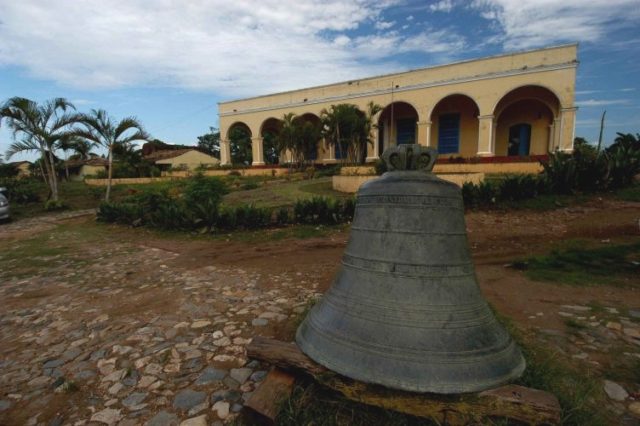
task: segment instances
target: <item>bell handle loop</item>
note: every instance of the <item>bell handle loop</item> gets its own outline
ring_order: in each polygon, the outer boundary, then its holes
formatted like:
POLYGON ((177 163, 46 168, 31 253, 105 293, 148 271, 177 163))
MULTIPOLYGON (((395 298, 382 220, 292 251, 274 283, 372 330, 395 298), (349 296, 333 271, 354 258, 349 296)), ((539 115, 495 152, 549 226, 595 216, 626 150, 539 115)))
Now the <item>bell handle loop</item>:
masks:
POLYGON ((433 152, 433 149, 430 149, 424 152, 423 152, 418 156, 416 170, 422 170, 428 172, 432 171, 436 161, 437 157, 437 153, 433 152))
POLYGON ((431 172, 436 161, 438 153, 434 148, 424 146, 416 144, 402 144, 402 145, 391 147, 385 150, 381 157, 386 163, 388 171, 407 171, 414 170, 426 172, 431 172))

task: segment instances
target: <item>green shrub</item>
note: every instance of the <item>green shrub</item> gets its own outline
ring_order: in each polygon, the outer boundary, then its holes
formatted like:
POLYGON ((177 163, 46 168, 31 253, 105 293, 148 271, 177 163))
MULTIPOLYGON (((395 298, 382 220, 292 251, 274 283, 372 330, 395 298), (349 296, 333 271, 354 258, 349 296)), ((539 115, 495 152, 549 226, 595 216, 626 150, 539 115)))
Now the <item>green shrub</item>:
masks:
POLYGON ((241 186, 241 189, 246 190, 258 189, 259 185, 257 182, 247 182, 241 186))
POLYGON ((355 203, 354 199, 348 199, 343 201, 331 199, 323 197, 312 197, 314 198, 298 200, 294 206, 294 222, 302 224, 333 224, 351 221, 353 218, 355 207, 355 203))
POLYGON ((622 188, 630 185, 633 181, 634 177, 640 173, 640 134, 635 135, 618 133, 614 144, 607 148, 606 155, 609 163, 610 181, 610 187, 616 189, 622 188))
MULTIPOLYGON (((171 207, 171 210, 167 212, 168 217, 174 217, 178 220, 178 216, 181 212, 185 216, 192 216, 195 226, 205 226, 209 231, 215 226, 219 215, 219 207, 224 195, 229 192, 225 184, 220 178, 212 177, 205 177, 200 173, 189 179, 183 193, 184 208, 177 206, 171 207)), ((179 225, 184 226, 183 222, 178 221, 179 225)))
POLYGON ((536 175, 526 174, 522 175, 516 175, 508 176, 501 181, 499 185, 498 194, 500 201, 519 201, 536 197, 538 195, 545 192, 546 182, 544 178, 536 175))
POLYGON ((342 165, 336 164, 334 165, 330 165, 319 168, 321 166, 318 166, 318 168, 315 174, 315 176, 319 178, 322 177, 329 177, 340 174, 341 166, 342 165))
POLYGON ((188 209, 179 200, 168 198, 165 202, 158 205, 155 209, 148 211, 146 218, 146 224, 155 228, 173 230, 189 230, 195 227, 204 225, 210 228, 205 220, 200 218, 192 218, 188 209))
POLYGON ((341 222, 349 222, 353 220, 355 212, 355 208, 356 202, 355 198, 350 198, 342 200, 340 215, 341 213, 341 222))
POLYGON ((19 172, 18 168, 14 166, 16 165, 10 164, 0 164, 0 178, 13 178, 17 176, 19 172))
POLYGON ((43 186, 41 182, 31 179, 2 178, 4 179, 0 179, 0 187, 4 187, 7 188, 8 197, 11 202, 22 204, 40 201, 40 191, 43 186))
POLYGON ((143 209, 141 205, 136 203, 124 202, 117 203, 115 202, 102 202, 99 206, 97 214, 97 220, 108 223, 116 223, 130 225, 134 225, 143 224, 143 209))
POLYGON ((102 187, 98 186, 91 186, 87 188, 92 197, 97 200, 103 197, 104 197, 105 191, 106 190, 102 187))
POLYGON ((237 221, 236 210, 233 208, 223 208, 219 213, 218 220, 216 224, 217 228, 224 230, 233 230, 237 228, 237 221))
POLYGON ((268 227, 270 225, 271 211, 265 208, 257 207, 250 203, 249 205, 239 206, 235 209, 236 219, 236 226, 246 229, 256 229, 268 227))
POLYGON ((543 175, 548 185, 550 192, 556 194, 572 194, 576 192, 588 192, 606 189, 609 185, 611 164, 610 158, 606 153, 598 152, 596 148, 579 139, 575 143, 573 153, 555 152, 550 155, 548 161, 542 163, 544 170, 543 175))
POLYGON ((289 209, 283 207, 283 208, 278 209, 277 213, 276 214, 276 223, 279 225, 285 225, 289 223, 290 223, 289 209))
POLYGON ((486 180, 477 185, 469 182, 463 184, 462 189, 463 202, 466 207, 483 207, 495 204, 499 199, 500 189, 499 184, 486 180))

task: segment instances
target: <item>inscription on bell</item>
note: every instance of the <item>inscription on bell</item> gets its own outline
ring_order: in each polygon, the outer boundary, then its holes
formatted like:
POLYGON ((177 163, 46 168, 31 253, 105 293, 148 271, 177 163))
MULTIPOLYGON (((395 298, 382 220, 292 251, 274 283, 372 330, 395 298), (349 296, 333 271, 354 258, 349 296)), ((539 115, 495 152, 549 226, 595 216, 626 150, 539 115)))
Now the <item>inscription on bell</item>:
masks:
POLYGON ((403 145, 386 151, 383 155, 390 171, 379 178, 365 183, 358 191, 350 239, 342 259, 342 266, 329 290, 310 312, 297 330, 296 341, 303 352, 320 364, 347 377, 403 390, 449 394, 480 391, 501 385, 521 375, 526 366, 520 350, 494 316, 478 287, 468 246, 461 193, 458 187, 430 173, 437 155, 434 149, 416 145, 403 145))
POLYGON ((358 206, 371 206, 388 204, 392 204, 400 206, 406 206, 417 205, 427 207, 440 207, 461 208, 460 199, 451 197, 422 196, 418 195, 371 195, 358 197, 358 206))

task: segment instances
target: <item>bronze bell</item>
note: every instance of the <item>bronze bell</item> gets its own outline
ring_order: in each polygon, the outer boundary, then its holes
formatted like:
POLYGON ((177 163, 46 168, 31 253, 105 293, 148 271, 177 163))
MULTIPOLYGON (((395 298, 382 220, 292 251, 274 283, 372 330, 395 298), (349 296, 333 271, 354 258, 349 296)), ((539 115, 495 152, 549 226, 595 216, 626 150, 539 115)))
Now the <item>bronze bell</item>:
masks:
POLYGON ((296 341, 301 350, 318 363, 344 376, 361 381, 409 391, 448 394, 480 391, 498 386, 521 375, 526 365, 520 351, 508 333, 497 321, 479 289, 467 242, 462 196, 458 186, 430 173, 438 154, 434 149, 416 145, 402 145, 385 150, 383 156, 389 171, 380 177, 364 184, 358 191, 350 238, 342 260, 342 266, 332 286, 311 311, 297 330, 296 341))

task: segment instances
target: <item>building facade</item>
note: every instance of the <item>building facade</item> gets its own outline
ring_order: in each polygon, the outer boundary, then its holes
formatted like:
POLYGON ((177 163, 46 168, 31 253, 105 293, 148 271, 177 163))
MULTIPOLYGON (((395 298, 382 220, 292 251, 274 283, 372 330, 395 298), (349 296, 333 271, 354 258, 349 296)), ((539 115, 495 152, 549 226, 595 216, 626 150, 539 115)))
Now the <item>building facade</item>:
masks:
MULTIPOLYGON (((357 80, 219 103, 218 107, 221 138, 221 165, 231 163, 229 137, 233 129, 239 126, 252 138, 253 165, 265 165, 263 141, 266 135, 277 131, 284 114, 293 113, 305 120, 319 121, 322 110, 337 104, 350 103, 365 111, 370 101, 384 107, 374 118, 375 128, 367 152, 367 161, 375 161, 387 147, 405 143, 416 143, 436 148, 442 157, 494 157, 498 159, 544 155, 555 150, 572 151, 577 109, 574 104, 577 62, 577 44, 570 44, 461 62, 357 80)), ((334 147, 320 142, 317 153, 311 153, 317 162, 329 163, 337 161, 334 147)))

